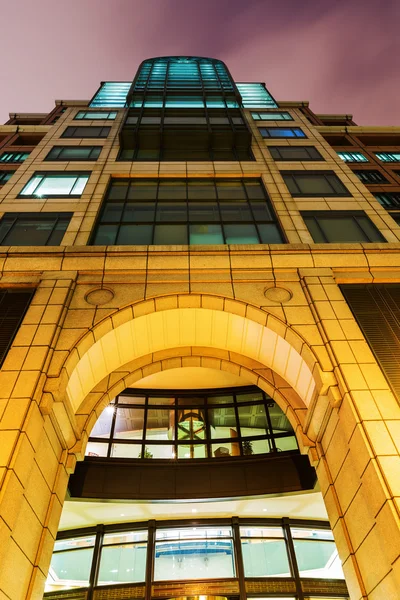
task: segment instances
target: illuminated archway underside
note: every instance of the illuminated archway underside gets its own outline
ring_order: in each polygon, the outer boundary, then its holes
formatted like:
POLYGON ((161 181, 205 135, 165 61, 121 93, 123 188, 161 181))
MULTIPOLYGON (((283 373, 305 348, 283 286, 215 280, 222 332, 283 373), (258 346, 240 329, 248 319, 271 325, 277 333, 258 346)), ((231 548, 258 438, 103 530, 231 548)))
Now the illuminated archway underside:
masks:
POLYGON ((300 446, 305 451, 315 444, 303 433, 308 410, 314 406, 318 394, 324 393, 324 375, 309 346, 298 334, 271 314, 245 303, 212 296, 193 296, 183 295, 157 298, 138 303, 120 310, 98 324, 77 343, 76 350, 66 361, 58 387, 58 393, 64 387, 71 410, 76 417, 81 439, 71 450, 79 457, 83 457, 87 437, 104 407, 119 393, 148 375, 159 371, 186 366, 200 366, 227 371, 246 378, 248 382, 255 384, 272 396, 287 415, 297 435, 300 446))

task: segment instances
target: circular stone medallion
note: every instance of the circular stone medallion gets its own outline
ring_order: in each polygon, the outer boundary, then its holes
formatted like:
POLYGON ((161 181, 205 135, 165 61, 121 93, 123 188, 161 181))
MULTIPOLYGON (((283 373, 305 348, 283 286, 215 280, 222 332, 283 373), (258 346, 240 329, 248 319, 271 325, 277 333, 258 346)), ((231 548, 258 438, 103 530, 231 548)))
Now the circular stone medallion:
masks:
POLYGON ((111 289, 105 288, 97 288, 88 292, 85 297, 86 302, 92 305, 99 306, 107 303, 111 301, 114 297, 114 293, 111 289))
POLYGON ((283 304, 289 301, 292 297, 292 292, 282 287, 274 286, 264 290, 264 296, 269 300, 278 303, 283 304))

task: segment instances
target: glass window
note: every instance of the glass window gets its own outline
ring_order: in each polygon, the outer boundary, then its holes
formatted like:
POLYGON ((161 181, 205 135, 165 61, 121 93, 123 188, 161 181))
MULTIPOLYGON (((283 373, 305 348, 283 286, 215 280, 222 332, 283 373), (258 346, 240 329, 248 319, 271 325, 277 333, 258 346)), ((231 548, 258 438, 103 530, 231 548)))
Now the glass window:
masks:
POLYGON ((67 228, 72 215, 71 213, 6 213, 0 222, 0 245, 7 246, 32 246, 59 245, 67 228))
POLYGON ((224 231, 227 244, 258 244, 259 240, 256 229, 255 225, 251 224, 236 224, 234 225, 224 225, 224 231))
POLYGON ((251 115, 254 120, 269 120, 273 121, 284 120, 289 120, 287 121, 293 120, 292 116, 287 112, 252 112, 251 115))
POLYGON ((242 532, 241 542, 245 577, 291 577, 291 573, 285 540, 278 538, 282 536, 275 535, 275 531, 271 527, 272 536, 252 537, 245 538, 242 532))
POLYGON ((76 538, 65 540, 56 541, 46 584, 47 588, 51 590, 58 590, 83 587, 89 585, 89 580, 93 555, 95 536, 90 536, 85 538, 76 538))
POLYGON ((94 455, 136 459, 140 458, 169 459, 223 458, 255 454, 266 454, 277 451, 298 451, 295 435, 288 419, 276 403, 259 389, 251 387, 224 394, 216 390, 214 394, 201 389, 186 395, 154 396, 152 392, 144 390, 138 397, 127 390, 103 411, 90 436, 87 454, 94 455), (272 431, 269 427, 269 418, 272 424, 272 431))
POLYGON ((190 528, 192 529, 177 529, 157 531, 154 566, 154 581, 206 579, 222 579, 235 577, 235 564, 231 532, 229 528, 219 529, 190 528))
POLYGON ((114 438, 118 438, 139 440, 143 438, 144 422, 144 411, 139 408, 124 408, 118 407, 116 414, 115 428, 114 433, 114 438))
POLYGON ((30 154, 30 152, 4 152, 4 153, 0 155, 0 162, 5 163, 20 163, 26 160, 30 154))
POLYGON ((195 244, 253 244, 264 243, 281 243, 283 239, 265 191, 260 181, 251 179, 235 180, 171 180, 114 180, 108 190, 107 196, 94 234, 92 244, 153 244, 160 245, 195 244), (148 223, 139 227, 138 222, 148 223))
POLYGON ((147 531, 145 532, 128 532, 120 534, 106 534, 103 539, 103 544, 97 581, 97 585, 110 585, 122 583, 133 583, 145 581, 147 542, 142 540, 147 538, 147 531))
POLYGON ((275 147, 271 146, 268 146, 268 149, 275 160, 286 161, 323 161, 324 159, 315 147, 309 146, 279 146, 275 147))
POLYGON ((306 138, 305 134, 300 128, 292 127, 285 127, 287 128, 279 127, 260 127, 259 130, 262 137, 267 138, 306 138))
POLYGON ((302 213, 303 218, 313 238, 314 242, 319 243, 323 243, 327 242, 334 243, 378 242, 385 242, 386 240, 368 217, 363 212, 338 214, 335 210, 315 213, 302 213))
POLYGON ((378 152, 380 153, 376 153, 377 158, 383 162, 400 162, 400 152, 378 152))
POLYGON ((89 178, 89 173, 84 173, 80 174, 67 172, 69 173, 58 173, 44 174, 38 173, 33 176, 20 192, 20 196, 35 197, 42 197, 46 198, 54 196, 80 196, 84 189, 89 178))
POLYGON ((356 175, 363 183, 370 184, 377 184, 390 183, 387 179, 380 171, 376 170, 355 170, 353 171, 356 175))
POLYGON ((54 146, 45 158, 46 161, 72 161, 97 160, 101 152, 102 146, 54 146))
POLYGON ((326 171, 317 172, 309 171, 282 171, 281 175, 291 194, 296 197, 307 196, 315 197, 322 196, 350 196, 349 192, 334 172, 326 171))
POLYGON ((12 176, 14 172, 15 171, 0 171, 0 185, 2 185, 6 183, 12 176))
POLYGON ((315 530, 304 528, 291 528, 293 540, 300 577, 306 577, 326 579, 344 579, 344 576, 341 564, 333 537, 332 531, 323 529, 315 530))
POLYGON ((65 138, 106 138, 111 130, 111 127, 85 126, 68 126, 60 137, 65 138))
POLYGON ((367 157, 363 154, 359 152, 347 152, 339 151, 341 152, 337 152, 338 156, 345 162, 368 162, 368 161, 367 157))
POLYGON ((109 112, 103 111, 94 112, 96 111, 79 111, 74 118, 77 120, 106 120, 106 119, 110 120, 114 120, 117 115, 116 111, 109 112))

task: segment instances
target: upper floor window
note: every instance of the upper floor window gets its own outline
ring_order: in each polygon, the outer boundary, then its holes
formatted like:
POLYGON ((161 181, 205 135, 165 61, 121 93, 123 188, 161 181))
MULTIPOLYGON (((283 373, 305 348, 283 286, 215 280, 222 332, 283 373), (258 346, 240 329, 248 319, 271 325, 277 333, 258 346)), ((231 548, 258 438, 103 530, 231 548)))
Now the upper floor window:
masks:
POLYGON ((73 213, 6 213, 0 221, 0 245, 5 246, 54 246, 60 244, 73 213))
POLYGON ((378 152, 380 153, 375 153, 378 158, 378 159, 384 162, 400 162, 400 152, 378 152))
POLYGON ((368 162, 368 159, 360 152, 344 152, 341 151, 337 152, 338 156, 345 162, 368 162))
POLYGON ((357 176, 363 183, 370 184, 385 184, 389 182, 380 171, 376 170, 358 170, 354 172, 357 176))
POLYGON ((305 134, 300 128, 294 127, 281 128, 279 127, 260 127, 259 130, 263 138, 306 138, 305 134))
POLYGON ((71 197, 69 196, 79 197, 83 192, 90 175, 91 174, 85 172, 81 173, 66 172, 58 173, 53 171, 48 173, 37 173, 31 177, 29 181, 20 192, 19 196, 26 197, 36 197, 40 198, 57 197, 71 197))
POLYGON ((268 149, 274 159, 278 161, 323 161, 324 159, 315 147, 311 146, 268 146, 268 149))
POLYGON ((274 121, 281 120, 285 120, 289 121, 293 120, 293 117, 287 112, 251 112, 251 115, 254 120, 270 120, 274 121))
POLYGON ((380 204, 386 208, 393 208, 400 209, 400 192, 386 192, 384 193, 378 193, 374 194, 375 198, 377 199, 380 204))
POLYGON ((292 196, 297 197, 319 197, 350 196, 351 194, 333 171, 283 171, 281 174, 292 196))
POLYGON ((45 159, 47 161, 84 161, 97 160, 102 150, 102 146, 54 146, 47 155, 45 159))
POLYGON ((284 451, 298 451, 295 434, 286 416, 275 402, 257 387, 216 390, 212 393, 199 390, 195 392, 177 391, 142 391, 126 390, 116 398, 111 405, 104 410, 91 433, 87 449, 87 456, 140 459, 183 459, 222 458, 274 453, 284 451))
POLYGON ((140 179, 114 180, 109 189, 92 240, 94 245, 131 244, 135 245, 216 244, 241 244, 282 243, 283 239, 272 208, 261 182, 255 179, 233 180, 191 179, 187 180, 161 179, 144 180, 140 179))
POLYGON ((0 162, 7 163, 21 163, 27 159, 30 154, 30 152, 4 152, 0 157, 0 162))
POLYGON ((343 212, 339 211, 321 211, 311 212, 308 211, 301 214, 311 234, 315 243, 344 243, 377 242, 387 242, 376 227, 363 211, 351 212, 347 211, 343 212))
POLYGON ((14 173, 14 171, 0 171, 0 185, 2 185, 6 183, 12 176, 14 173))
POLYGON ((105 112, 98 111, 80 111, 75 115, 74 119, 79 120, 114 120, 117 115, 117 111, 103 111, 105 112))
POLYGON ((87 126, 68 126, 61 136, 63 138, 106 138, 110 131, 111 127, 87 126))

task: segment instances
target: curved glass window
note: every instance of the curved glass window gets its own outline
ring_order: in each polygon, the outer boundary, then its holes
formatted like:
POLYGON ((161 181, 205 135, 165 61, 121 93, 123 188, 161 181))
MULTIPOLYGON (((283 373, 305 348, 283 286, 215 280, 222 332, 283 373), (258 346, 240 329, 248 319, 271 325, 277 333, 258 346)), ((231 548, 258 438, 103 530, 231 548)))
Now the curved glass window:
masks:
POLYGON ((103 412, 96 423, 89 439, 86 455, 93 457, 144 459, 195 459, 236 457, 298 450, 295 434, 286 416, 273 399, 256 387, 219 390, 173 391, 147 390, 125 390, 103 412))
POLYGON ((234 517, 232 518, 174 522, 168 521, 152 521, 137 523, 98 525, 85 530, 85 535, 78 530, 60 532, 57 537, 46 585, 46 596, 55 600, 62 591, 74 588, 90 588, 94 590, 93 597, 144 598, 145 585, 153 587, 153 598, 164 597, 167 581, 170 597, 176 597, 179 591, 192 589, 193 582, 209 580, 216 594, 226 596, 228 589, 237 589, 239 573, 243 572, 250 589, 254 590, 252 583, 256 582, 258 595, 267 592, 269 598, 282 598, 280 594, 272 595, 270 584, 279 577, 284 591, 288 592, 297 583, 297 587, 319 589, 320 598, 348 598, 341 565, 328 523, 315 521, 292 521, 288 519, 248 519, 234 517), (118 591, 104 590, 103 586, 118 585, 118 591))

